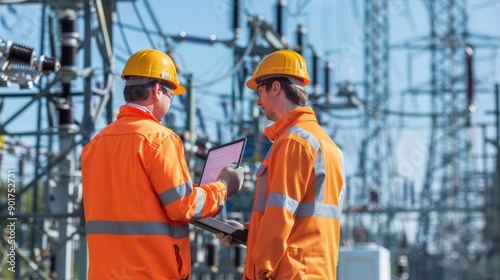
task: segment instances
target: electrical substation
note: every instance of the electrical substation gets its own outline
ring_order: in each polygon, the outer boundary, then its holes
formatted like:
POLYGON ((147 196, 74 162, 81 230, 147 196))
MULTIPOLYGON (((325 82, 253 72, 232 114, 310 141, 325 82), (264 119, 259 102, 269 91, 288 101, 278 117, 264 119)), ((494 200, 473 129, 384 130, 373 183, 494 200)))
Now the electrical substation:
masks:
MULTIPOLYGON (((115 120, 117 108, 124 103, 120 73, 127 58, 139 49, 152 48, 164 51, 175 60, 186 93, 175 100, 163 123, 182 137, 191 177, 198 178, 208 149, 242 137, 248 137, 243 159, 246 173, 242 191, 227 201, 220 218, 248 222, 253 205, 255 173, 271 144, 262 131, 269 123, 256 104, 256 94, 244 86, 255 67, 264 56, 278 49, 292 49, 306 58, 311 80, 308 105, 313 108, 320 123, 342 150, 346 163, 338 279, 500 280, 500 55, 500 30, 491 26, 499 26, 500 2, 492 0, 355 0, 349 1, 285 0, 263 1, 253 0, 175 1, 153 0, 0 0, 0 252, 0 279, 87 279, 87 250, 82 202, 80 151, 98 131, 115 120)), ((245 246, 227 248, 211 233, 193 226, 190 230, 192 266, 192 279, 241 279, 245 260, 245 246)))

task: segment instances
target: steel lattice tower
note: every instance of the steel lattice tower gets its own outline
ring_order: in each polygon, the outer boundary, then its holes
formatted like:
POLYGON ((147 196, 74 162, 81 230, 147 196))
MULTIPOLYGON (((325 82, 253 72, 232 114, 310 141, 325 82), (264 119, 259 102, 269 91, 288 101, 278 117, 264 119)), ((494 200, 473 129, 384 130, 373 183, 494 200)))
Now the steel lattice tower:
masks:
MULTIPOLYGON (((364 121, 365 133, 361 146, 358 170, 362 185, 363 192, 369 202, 370 210, 391 208, 392 203, 391 192, 394 172, 391 163, 391 142, 387 127, 387 116, 385 112, 389 105, 389 19, 387 1, 377 0, 365 0, 364 31, 364 87, 366 108, 364 121)), ((386 246, 388 241, 390 226, 392 219, 391 214, 387 215, 384 221, 381 214, 373 214, 378 224, 384 223, 387 225, 378 228, 378 236, 384 240, 373 240, 386 246)))
POLYGON ((466 7, 466 0, 441 0, 426 2, 430 14, 431 90, 431 103, 432 113, 430 137, 428 145, 428 157, 423 185, 420 197, 420 208, 430 210, 420 212, 417 242, 427 263, 425 271, 425 279, 432 279, 429 259, 435 256, 443 262, 439 265, 447 266, 449 258, 460 259, 463 265, 473 267, 472 258, 479 248, 481 240, 481 221, 473 214, 484 202, 474 181, 471 153, 471 141, 467 134, 470 128, 470 116, 467 89, 467 74, 466 59, 471 50, 468 46, 466 7))

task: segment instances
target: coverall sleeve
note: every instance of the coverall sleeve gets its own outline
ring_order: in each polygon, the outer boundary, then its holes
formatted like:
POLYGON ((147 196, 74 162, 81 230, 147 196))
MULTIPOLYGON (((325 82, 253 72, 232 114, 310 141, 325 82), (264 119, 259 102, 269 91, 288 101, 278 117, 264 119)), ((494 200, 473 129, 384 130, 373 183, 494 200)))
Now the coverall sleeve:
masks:
POLYGON ((226 189, 223 183, 216 182, 200 186, 193 186, 188 168, 186 162, 182 141, 177 135, 172 135, 171 137, 167 137, 158 148, 152 160, 150 174, 151 182, 159 197, 169 219, 183 223, 198 219, 216 215, 222 209, 226 196, 226 189))
POLYGON ((310 153, 302 144, 295 140, 291 139, 280 139, 274 143, 269 163, 267 183, 268 196, 264 214, 261 220, 257 239, 252 254, 255 261, 255 270, 259 279, 266 279, 266 277, 274 277, 277 268, 283 256, 287 251, 287 240, 293 227, 295 219, 294 212, 297 208, 293 209, 302 201, 306 190, 306 187, 312 172, 312 157, 310 153))

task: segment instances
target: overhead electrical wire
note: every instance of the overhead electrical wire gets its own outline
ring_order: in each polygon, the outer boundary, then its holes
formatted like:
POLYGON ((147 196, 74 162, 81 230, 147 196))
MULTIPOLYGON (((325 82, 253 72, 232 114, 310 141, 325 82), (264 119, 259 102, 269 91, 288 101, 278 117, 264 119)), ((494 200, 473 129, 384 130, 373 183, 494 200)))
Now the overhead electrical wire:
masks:
POLYGON ((303 4, 302 2, 301 4, 299 0, 297 3, 297 15, 300 15, 302 11, 304 11, 306 7, 310 2, 310 0, 304 0, 303 4))
MULTIPOLYGON (((231 56, 228 56, 227 53, 223 53, 219 59, 216 59, 217 62, 212 66, 202 73, 201 72, 198 76, 202 77, 206 77, 211 73, 220 73, 221 71, 220 67, 221 68, 222 67, 226 68, 232 64, 229 61, 231 60, 231 56)), ((203 83, 203 81, 199 81, 199 83, 203 83)), ((224 71, 227 69, 221 69, 224 71)))
POLYGON ((148 12, 150 15, 152 21, 158 32, 158 34, 163 40, 166 48, 169 49, 170 47, 170 45, 167 39, 168 39, 168 35, 167 37, 163 32, 156 16, 148 0, 145 0, 144 3, 148 12))
POLYGON ((146 31, 145 24, 139 11, 137 5, 138 4, 134 1, 132 4, 133 4, 134 10, 140 23, 143 30, 143 31, 148 39, 150 43, 150 44, 154 49, 155 45, 155 44, 152 39, 150 33, 146 31))
POLYGON ((129 56, 130 55, 132 54, 132 49, 129 43, 126 35, 125 32, 123 24, 121 24, 121 19, 120 14, 122 14, 118 12, 116 13, 117 19, 117 23, 118 29, 125 45, 126 50, 129 56))
POLYGON ((245 51, 238 61, 235 66, 229 73, 225 74, 220 77, 210 81, 206 82, 198 83, 199 84, 194 83, 195 86, 198 87, 204 86, 208 86, 212 85, 232 76, 235 73, 240 70, 247 57, 248 57, 250 53, 254 47, 256 42, 256 34, 253 34, 253 35, 245 51))
POLYGON ((141 33, 144 32, 144 33, 158 35, 158 36, 160 35, 156 33, 158 32, 144 27, 138 27, 131 24, 126 23, 122 22, 118 22, 115 24, 120 25, 124 28, 134 31, 141 32, 141 33))

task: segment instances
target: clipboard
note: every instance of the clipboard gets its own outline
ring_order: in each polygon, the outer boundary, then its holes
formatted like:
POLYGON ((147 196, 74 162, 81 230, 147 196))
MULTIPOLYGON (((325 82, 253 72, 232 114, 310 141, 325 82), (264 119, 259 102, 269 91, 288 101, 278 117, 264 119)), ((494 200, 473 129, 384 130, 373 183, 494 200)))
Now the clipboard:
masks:
MULTIPOLYGON (((200 176, 199 185, 215 182, 219 173, 226 165, 233 163, 241 164, 244 149, 246 145, 246 138, 242 138, 214 148, 213 148, 208 151, 206 160, 200 176)), ((237 228, 218 218, 209 217, 207 218, 189 222, 193 225, 213 233, 217 233, 222 232, 227 235, 227 234, 231 235, 233 241, 246 246, 247 236, 247 231, 237 228)))

